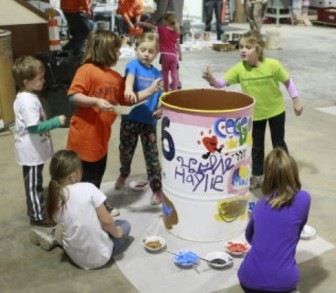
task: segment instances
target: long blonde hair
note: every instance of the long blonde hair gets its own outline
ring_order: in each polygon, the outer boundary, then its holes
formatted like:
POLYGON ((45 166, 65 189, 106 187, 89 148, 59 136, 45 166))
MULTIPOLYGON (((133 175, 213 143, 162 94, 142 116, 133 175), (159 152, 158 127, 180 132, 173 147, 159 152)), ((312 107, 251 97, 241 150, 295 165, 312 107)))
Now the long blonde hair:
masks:
POLYGON ((98 66, 103 67, 109 67, 115 65, 118 60, 118 56, 121 45, 121 40, 119 36, 115 33, 110 31, 104 30, 98 30, 90 33, 87 39, 86 45, 86 49, 83 58, 83 63, 92 63, 98 66))
POLYGON ((283 149, 279 148, 275 148, 268 154, 265 160, 264 167, 264 178, 262 186, 262 192, 267 196, 267 200, 274 209, 279 209, 286 205, 292 204, 295 196, 301 188, 301 183, 299 178, 298 169, 296 162, 293 157, 286 153, 283 149))
POLYGON ((163 17, 163 24, 171 28, 178 33, 180 33, 180 26, 178 22, 176 14, 173 12, 167 12, 163 17))
POLYGON ((63 191, 63 187, 68 184, 67 181, 70 175, 77 171, 82 169, 82 165, 81 161, 75 151, 69 150, 58 150, 54 155, 51 160, 49 167, 49 170, 51 178, 49 184, 48 190, 47 205, 47 210, 49 219, 53 219, 56 214, 61 210, 63 210, 64 205, 67 199, 63 191))

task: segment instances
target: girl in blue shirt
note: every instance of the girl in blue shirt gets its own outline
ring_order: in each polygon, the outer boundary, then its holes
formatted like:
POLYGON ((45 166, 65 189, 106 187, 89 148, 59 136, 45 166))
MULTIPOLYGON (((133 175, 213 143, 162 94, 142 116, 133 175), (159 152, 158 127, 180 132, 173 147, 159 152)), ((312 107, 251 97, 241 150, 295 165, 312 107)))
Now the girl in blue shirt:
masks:
POLYGON ((128 115, 123 115, 120 130, 120 143, 119 147, 120 155, 120 175, 116 182, 115 188, 120 189, 124 187, 127 179, 131 171, 131 165, 132 161, 139 137, 140 137, 143 149, 145 159, 148 178, 153 194, 151 198, 151 204, 156 205, 161 204, 163 197, 161 179, 161 169, 158 154, 156 130, 157 119, 161 117, 161 112, 158 108, 159 98, 161 94, 161 75, 159 70, 152 65, 152 63, 159 52, 157 35, 151 33, 145 33, 137 39, 136 46, 136 53, 137 59, 131 61, 126 65, 125 97, 133 101, 138 101, 137 93, 150 87, 156 82, 157 84, 156 91, 142 104, 133 109, 128 115))

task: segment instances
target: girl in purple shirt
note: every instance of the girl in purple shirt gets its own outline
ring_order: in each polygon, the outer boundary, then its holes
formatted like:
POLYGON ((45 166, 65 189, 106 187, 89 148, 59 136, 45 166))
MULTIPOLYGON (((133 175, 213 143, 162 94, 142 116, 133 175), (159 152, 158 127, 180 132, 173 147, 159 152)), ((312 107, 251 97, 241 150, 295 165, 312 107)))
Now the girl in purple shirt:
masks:
POLYGON ((241 286, 245 292, 256 292, 260 293, 271 292, 290 292, 295 289, 299 281, 299 269, 295 259, 296 248, 303 228, 307 221, 311 199, 309 194, 301 188, 297 165, 294 159, 283 150, 279 148, 274 148, 266 158, 264 167, 265 171, 264 180, 262 184, 262 191, 264 195, 256 204, 245 232, 245 236, 247 240, 252 246, 241 265, 238 272, 238 276, 241 286))

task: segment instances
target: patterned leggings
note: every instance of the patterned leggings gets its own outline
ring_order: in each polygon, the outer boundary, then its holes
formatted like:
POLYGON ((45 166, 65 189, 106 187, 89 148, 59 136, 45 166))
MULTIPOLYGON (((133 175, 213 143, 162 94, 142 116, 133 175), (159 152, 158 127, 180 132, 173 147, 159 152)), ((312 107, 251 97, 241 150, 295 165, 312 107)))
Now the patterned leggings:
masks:
POLYGON ((162 69, 164 84, 165 90, 167 93, 170 89, 169 77, 169 73, 171 74, 172 82, 172 90, 174 90, 178 89, 178 65, 177 56, 175 55, 166 54, 162 54, 162 61, 161 59, 162 65, 162 69))
POLYGON ((120 155, 120 165, 121 163, 120 172, 121 176, 128 177, 131 171, 131 164, 137 145, 139 135, 141 140, 146 166, 148 179, 150 183, 150 186, 153 192, 161 191, 162 186, 161 181, 161 169, 158 154, 156 130, 156 125, 149 125, 137 122, 125 120, 122 120, 120 128, 120 143, 119 147, 120 155))

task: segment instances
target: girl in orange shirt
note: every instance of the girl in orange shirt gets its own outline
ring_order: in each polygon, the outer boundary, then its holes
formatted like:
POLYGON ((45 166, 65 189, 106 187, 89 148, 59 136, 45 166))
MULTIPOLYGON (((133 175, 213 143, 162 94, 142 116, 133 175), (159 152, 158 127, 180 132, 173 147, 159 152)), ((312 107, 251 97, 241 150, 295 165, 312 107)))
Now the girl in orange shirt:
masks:
MULTIPOLYGON (((67 149, 76 151, 82 161, 83 171, 82 181, 92 183, 99 189, 105 172, 107 159, 108 145, 111 133, 111 127, 117 116, 113 109, 113 105, 120 104, 126 105, 136 101, 124 98, 124 81, 121 75, 112 69, 116 64, 120 55, 120 51, 121 41, 118 35, 110 31, 98 31, 90 33, 87 41, 86 48, 83 59, 83 65, 79 67, 68 91, 68 95, 71 102, 76 106, 76 110, 71 118, 67 144, 67 149)), ((139 93, 136 99, 140 100, 149 97, 155 91, 156 83, 153 86, 139 93)))
POLYGON ((111 126, 116 119, 116 115, 113 111, 113 104, 128 104, 123 95, 124 89, 124 82, 122 76, 111 68, 116 65, 119 55, 119 49, 121 45, 121 41, 117 35, 108 31, 97 31, 90 34, 88 38, 83 60, 83 65, 79 67, 68 91, 68 95, 72 103, 76 106, 76 110, 71 119, 68 137, 67 149, 76 151, 82 161, 83 167, 83 177, 82 181, 92 183, 99 188, 105 171, 107 158, 108 144, 111 133, 111 126))

